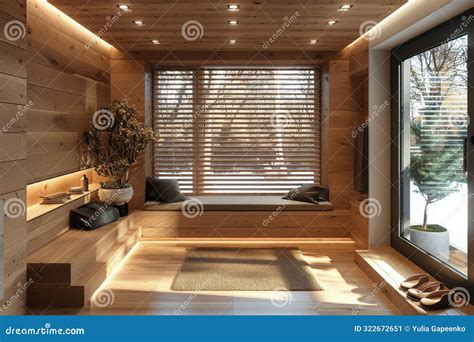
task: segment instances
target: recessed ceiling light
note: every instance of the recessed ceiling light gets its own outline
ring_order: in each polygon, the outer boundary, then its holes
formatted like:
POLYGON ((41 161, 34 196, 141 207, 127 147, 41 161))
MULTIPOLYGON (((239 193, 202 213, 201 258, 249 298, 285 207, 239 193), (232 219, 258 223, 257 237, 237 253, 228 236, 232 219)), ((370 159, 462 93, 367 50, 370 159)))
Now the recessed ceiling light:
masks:
POLYGON ((160 44, 159 40, 155 39, 151 41, 153 42, 152 43, 156 45, 159 45, 160 44))
POLYGON ((229 44, 236 44, 236 40, 232 39, 230 41, 229 39, 229 44))
POLYGON ((134 24, 138 26, 143 26, 145 25, 143 21, 139 20, 137 20, 133 21, 134 24))
POLYGON ((127 5, 117 5, 118 8, 123 11, 130 11, 129 6, 127 5))
POLYGON ((333 20, 329 20, 327 23, 327 25, 332 26, 336 25, 337 23, 337 21, 333 20))
POLYGON ((228 7, 228 11, 238 11, 240 10, 239 5, 235 4, 231 4, 226 7, 228 7))
POLYGON ((339 11, 348 11, 354 6, 349 4, 348 4, 344 4, 340 6, 338 10, 339 11))
POLYGON ((236 24, 237 26, 239 22, 236 20, 232 20, 228 21, 229 24, 235 26, 236 24))
POLYGON ((318 40, 316 39, 312 39, 314 40, 310 40, 310 44, 313 45, 318 43, 318 40))

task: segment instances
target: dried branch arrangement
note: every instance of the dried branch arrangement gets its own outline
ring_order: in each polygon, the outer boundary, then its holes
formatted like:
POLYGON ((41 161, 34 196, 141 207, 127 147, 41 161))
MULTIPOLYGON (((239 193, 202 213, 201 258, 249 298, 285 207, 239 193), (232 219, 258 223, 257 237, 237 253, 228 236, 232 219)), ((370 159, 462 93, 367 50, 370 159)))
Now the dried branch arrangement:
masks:
POLYGON ((144 150, 148 143, 158 140, 153 130, 137 119, 139 113, 134 105, 129 105, 127 100, 114 100, 111 105, 95 113, 90 123, 88 130, 84 132, 84 142, 89 148, 93 155, 94 165, 98 174, 109 179, 107 182, 102 182, 101 187, 108 189, 115 189, 126 188, 130 186, 128 176, 130 168, 136 161, 139 153, 144 150))

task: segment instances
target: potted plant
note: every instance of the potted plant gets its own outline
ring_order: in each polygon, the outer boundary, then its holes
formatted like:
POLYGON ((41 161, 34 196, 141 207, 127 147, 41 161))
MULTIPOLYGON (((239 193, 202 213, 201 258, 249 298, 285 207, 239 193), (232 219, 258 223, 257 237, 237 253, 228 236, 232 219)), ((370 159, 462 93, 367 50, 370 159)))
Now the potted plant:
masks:
MULTIPOLYGON (((425 201, 422 225, 411 225, 410 230, 410 240, 419 247, 444 261, 449 260, 449 231, 440 224, 428 224, 428 213, 429 205, 442 200, 451 194, 458 191, 460 184, 465 178, 463 167, 463 155, 462 147, 451 143, 443 134, 439 134, 440 126, 430 124, 430 120, 426 120, 425 125, 421 119, 414 119, 411 125, 413 144, 411 155, 410 177, 413 183, 418 189, 413 191, 422 195, 425 201)), ((450 129, 457 129, 455 126, 450 129)), ((448 128, 444 125, 444 129, 448 128)))
POLYGON ((133 189, 129 182, 129 169, 136 162, 138 154, 145 149, 148 143, 157 140, 153 130, 137 119, 139 113, 135 107, 128 104, 127 100, 114 100, 111 105, 94 113, 88 129, 84 134, 84 141, 92 153, 96 171, 101 176, 107 177, 107 181, 102 182, 98 193, 99 199, 103 202, 118 205, 128 203, 133 196, 133 189))
POLYGON ((431 204, 441 201, 451 194, 460 190, 461 184, 466 182, 466 174, 464 162, 464 149, 462 137, 467 136, 469 120, 467 112, 460 112, 460 107, 456 104, 460 96, 458 85, 463 87, 467 81, 466 61, 467 57, 467 47, 458 47, 459 41, 454 40, 419 54, 410 59, 410 76, 408 80, 410 87, 411 146, 409 175, 413 185, 418 189, 414 192, 421 194, 425 201, 422 224, 410 226, 410 239, 413 243, 435 256, 445 261, 449 258, 449 231, 441 225, 429 223, 429 208, 431 204))

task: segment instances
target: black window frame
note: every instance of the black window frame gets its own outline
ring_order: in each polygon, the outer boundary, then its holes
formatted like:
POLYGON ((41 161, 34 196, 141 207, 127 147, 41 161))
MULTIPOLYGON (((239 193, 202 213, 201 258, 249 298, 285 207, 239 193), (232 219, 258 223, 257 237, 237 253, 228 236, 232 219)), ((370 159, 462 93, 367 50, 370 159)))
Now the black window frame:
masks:
MULTIPOLYGON (((468 111, 471 122, 468 128, 468 137, 474 137, 474 8, 465 12, 406 42, 392 49, 390 53, 391 123, 391 229, 390 238, 391 246, 396 250, 439 280, 443 282, 450 288, 461 287, 468 289, 471 294, 471 302, 474 301, 474 221, 468 220, 468 263, 467 276, 433 257, 400 235, 403 222, 401 206, 402 193, 400 188, 402 179, 407 180, 407 174, 402 172, 401 168, 402 148, 401 135, 403 111, 402 94, 403 89, 400 87, 403 83, 402 64, 406 59, 464 35, 468 35, 468 111)), ((468 146, 468 192, 474 193, 474 140, 473 138, 468 146)), ((468 217, 474 218, 474 203, 468 201, 468 217)))

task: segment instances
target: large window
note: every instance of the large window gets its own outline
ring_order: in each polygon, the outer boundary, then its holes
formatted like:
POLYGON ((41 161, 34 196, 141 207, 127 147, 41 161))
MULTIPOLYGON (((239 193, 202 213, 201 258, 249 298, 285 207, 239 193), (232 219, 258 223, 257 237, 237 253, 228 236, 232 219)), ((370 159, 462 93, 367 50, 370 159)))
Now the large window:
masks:
POLYGON ((280 194, 303 183, 320 183, 320 125, 319 70, 312 67, 281 67, 275 68, 253 67, 208 67, 197 70, 172 70, 154 69, 154 127, 160 136, 154 150, 154 174, 162 178, 176 178, 185 192, 193 194, 280 194))
POLYGON ((472 243, 474 236, 472 195, 474 160, 472 156, 474 140, 472 120, 473 92, 469 85, 472 79, 472 35, 474 16, 468 13, 460 16, 392 50, 392 90, 394 102, 392 106, 392 141, 396 142, 392 157, 392 184, 398 185, 393 192, 392 245, 403 253, 452 287, 462 286, 474 290, 473 248, 472 243))

